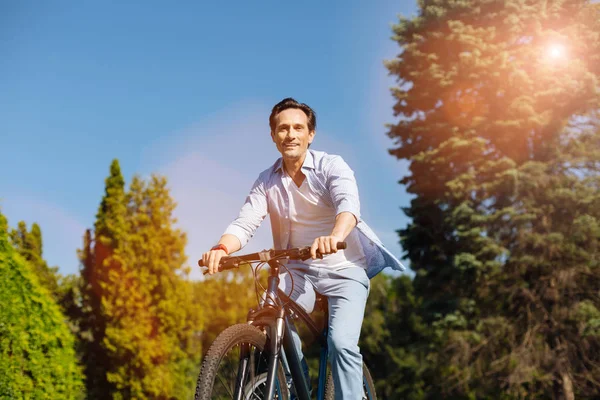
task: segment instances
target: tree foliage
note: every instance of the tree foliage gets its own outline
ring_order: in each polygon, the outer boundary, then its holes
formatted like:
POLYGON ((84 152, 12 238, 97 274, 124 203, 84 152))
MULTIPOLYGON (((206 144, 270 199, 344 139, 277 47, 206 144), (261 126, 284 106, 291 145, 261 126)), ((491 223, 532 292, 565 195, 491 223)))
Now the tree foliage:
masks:
POLYGON ((74 338, 64 321, 64 317, 49 291, 35 275, 36 266, 27 264, 30 260, 21 255, 23 248, 17 250, 10 244, 6 218, 0 213, 0 398, 71 399, 81 398, 83 394, 83 374, 77 362, 74 346, 74 338))
POLYGON ((88 387, 88 395, 92 398, 151 398, 155 399, 184 398, 192 392, 200 356, 200 341, 195 335, 200 323, 200 315, 192 300, 192 286, 186 279, 185 234, 175 227, 176 221, 172 215, 175 205, 169 194, 166 178, 153 175, 147 182, 135 176, 127 193, 117 160, 112 162, 110 175, 106 181, 106 190, 98 212, 94 231, 87 231, 81 252, 84 306, 81 315, 83 319, 81 326, 82 338, 87 338, 85 350, 89 376, 93 378, 88 387))
POLYGON ((113 160, 110 167, 110 173, 105 182, 105 193, 101 201, 96 218, 94 230, 86 230, 83 240, 83 248, 78 252, 81 263, 81 307, 71 307, 71 315, 73 320, 77 321, 81 343, 81 351, 86 373, 87 394, 89 398, 109 398, 116 388, 106 377, 111 364, 111 360, 104 344, 107 326, 107 317, 102 304, 103 299, 106 295, 106 287, 110 285, 109 276, 110 271, 119 268, 119 261, 115 254, 120 239, 125 235, 126 227, 125 223, 127 208, 125 197, 125 183, 118 160, 113 160))
POLYGON ((423 381, 420 375, 422 368, 420 364, 423 352, 416 347, 427 335, 428 328, 423 322, 421 317, 414 311, 420 307, 420 299, 415 296, 412 282, 408 276, 402 276, 395 278, 381 274, 372 279, 370 292, 365 311, 365 316, 361 333, 360 348, 365 362, 369 367, 375 382, 378 398, 387 399, 420 399, 424 394, 424 388, 423 381))
POLYGON ((202 311, 202 322, 199 327, 199 334, 202 344, 202 349, 205 353, 218 334, 231 325, 246 322, 247 315, 250 308, 257 308, 258 304, 253 275, 251 268, 243 264, 238 270, 225 272, 208 277, 202 281, 193 282, 194 292, 194 304, 202 311))
POLYGON ((584 0, 564 1, 421 0, 419 16, 400 20, 393 30, 403 53, 386 65, 399 84, 392 91, 396 101, 394 112, 401 119, 389 129, 389 136, 395 140, 394 156, 410 160, 410 174, 401 181, 415 197, 405 211, 413 223, 398 233, 416 274, 413 286, 420 303, 414 312, 431 328, 427 337, 407 348, 427 366, 415 376, 414 384, 426 383, 425 397, 453 396, 458 398, 555 397, 591 396, 600 392, 600 336, 598 331, 600 274, 598 246, 600 239, 600 131, 598 123, 600 56, 600 8, 584 0))
POLYGON ((134 177, 127 198, 127 234, 117 248, 118 265, 109 271, 108 280, 103 288, 106 292, 103 302, 104 311, 109 320, 104 343, 113 361, 107 379, 114 384, 122 397, 169 398, 173 396, 181 398, 194 387, 192 378, 196 366, 190 359, 195 356, 199 359, 199 347, 193 339, 193 334, 199 321, 198 315, 192 302, 191 287, 181 276, 187 273, 183 267, 186 260, 184 249, 186 241, 185 234, 174 228, 175 220, 172 216, 175 205, 168 192, 166 179, 153 175, 148 183, 134 177))
POLYGON ((57 302, 60 297, 60 293, 59 284, 61 277, 58 273, 58 267, 49 267, 47 263, 43 258, 43 245, 41 229, 37 223, 33 223, 29 232, 25 221, 20 221, 16 229, 11 230, 9 235, 13 248, 27 261, 33 272, 42 285, 48 289, 57 302))

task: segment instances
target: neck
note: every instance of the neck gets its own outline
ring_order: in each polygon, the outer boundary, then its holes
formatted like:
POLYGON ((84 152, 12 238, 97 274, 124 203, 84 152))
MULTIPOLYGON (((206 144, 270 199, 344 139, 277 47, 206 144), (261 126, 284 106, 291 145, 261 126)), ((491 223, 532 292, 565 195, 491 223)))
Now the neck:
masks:
POLYGON ((301 172, 301 168, 303 164, 306 157, 306 152, 304 155, 299 158, 295 158, 291 159, 289 158, 285 158, 283 159, 284 167, 286 171, 292 178, 296 177, 300 174, 302 174, 301 172))

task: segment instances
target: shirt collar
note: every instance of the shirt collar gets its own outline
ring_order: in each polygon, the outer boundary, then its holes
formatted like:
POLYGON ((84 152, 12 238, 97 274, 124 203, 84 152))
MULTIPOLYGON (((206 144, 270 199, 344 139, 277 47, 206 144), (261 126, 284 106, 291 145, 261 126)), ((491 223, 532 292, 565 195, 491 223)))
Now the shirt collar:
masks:
MULTIPOLYGON (((307 150, 305 159, 302 166, 302 169, 314 169, 314 156, 313 156, 311 151, 307 150)), ((280 172, 278 171, 282 170, 283 164, 283 159, 279 158, 276 162, 274 166, 275 173, 276 172, 280 172)))

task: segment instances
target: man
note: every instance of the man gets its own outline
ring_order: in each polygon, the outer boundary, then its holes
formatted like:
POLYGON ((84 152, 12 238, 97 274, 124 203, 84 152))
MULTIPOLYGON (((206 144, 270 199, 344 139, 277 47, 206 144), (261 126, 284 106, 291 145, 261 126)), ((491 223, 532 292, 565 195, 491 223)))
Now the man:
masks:
MULTIPOLYGON (((369 279, 387 266, 400 270, 404 269, 401 263, 383 247, 380 241, 360 218, 359 194, 353 172, 341 157, 307 149, 315 138, 316 115, 310 107, 291 98, 286 98, 273 107, 269 120, 272 139, 282 156, 269 168, 260 174, 244 204, 237 219, 230 224, 216 246, 202 256, 210 274, 217 272, 220 258, 237 251, 246 244, 268 213, 270 217, 275 250, 311 245, 311 259, 304 262, 287 263, 289 272, 282 274, 280 289, 289 294, 293 277, 293 292, 290 297, 310 313, 314 307, 315 291, 328 297, 330 330, 328 341, 336 398, 351 399, 362 399, 362 357, 359 351, 358 343, 369 287, 369 279), (337 250, 337 242, 347 241, 347 250, 337 250), (317 259, 317 250, 328 257, 317 259)), ((293 339, 300 351, 300 342, 297 336, 293 339)))

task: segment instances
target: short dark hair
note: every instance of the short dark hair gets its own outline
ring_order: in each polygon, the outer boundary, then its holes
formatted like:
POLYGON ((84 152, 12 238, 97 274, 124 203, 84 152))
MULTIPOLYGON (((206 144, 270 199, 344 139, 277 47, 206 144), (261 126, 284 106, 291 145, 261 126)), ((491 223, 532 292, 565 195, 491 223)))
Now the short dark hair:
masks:
POLYGON ((281 101, 274 106, 269 117, 269 124, 272 132, 276 129, 275 123, 275 119, 278 114, 283 111, 287 109, 294 108, 302 110, 306 114, 308 121, 308 127, 309 131, 314 131, 316 128, 316 114, 313 109, 306 104, 300 103, 294 99, 290 97, 291 98, 286 98, 281 101))

